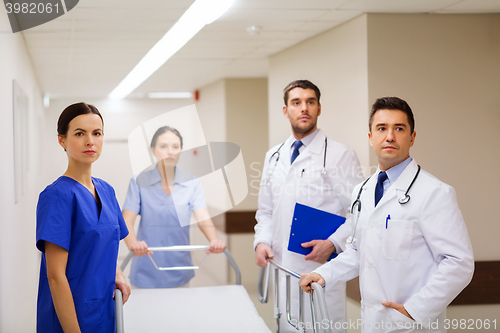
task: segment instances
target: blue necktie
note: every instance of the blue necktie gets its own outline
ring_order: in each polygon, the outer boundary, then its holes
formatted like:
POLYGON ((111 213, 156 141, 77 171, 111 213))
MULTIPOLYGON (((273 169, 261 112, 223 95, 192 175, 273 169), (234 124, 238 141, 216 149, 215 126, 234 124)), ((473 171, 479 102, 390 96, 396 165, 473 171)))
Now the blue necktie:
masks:
POLYGON ((375 189, 375 208, 382 197, 384 193, 384 188, 383 184, 384 182, 388 177, 386 173, 387 172, 381 171, 378 176, 378 180, 375 189))
POLYGON ((300 153, 299 152, 299 148, 304 144, 300 141, 295 141, 293 145, 294 145, 294 149, 291 158, 291 164, 293 164, 294 160, 297 158, 300 153))

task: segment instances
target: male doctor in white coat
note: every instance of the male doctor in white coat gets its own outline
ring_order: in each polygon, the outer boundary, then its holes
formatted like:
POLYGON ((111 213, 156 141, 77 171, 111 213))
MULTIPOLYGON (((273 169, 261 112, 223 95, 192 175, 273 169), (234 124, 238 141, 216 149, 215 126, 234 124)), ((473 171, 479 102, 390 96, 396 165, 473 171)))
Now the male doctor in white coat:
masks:
MULTIPOLYGON (((260 188, 256 218, 254 247, 257 265, 263 267, 267 265, 266 257, 273 258, 278 263, 298 273, 309 272, 324 263, 333 252, 341 252, 350 233, 350 228, 340 228, 326 240, 316 239, 301 245, 305 247, 312 247, 312 252, 305 256, 287 250, 295 204, 300 203, 317 209, 344 216, 350 207, 350 194, 355 186, 363 179, 357 156, 349 147, 328 138, 317 126, 317 118, 321 114, 320 91, 314 84, 306 80, 299 80, 291 83, 284 89, 284 99, 283 114, 291 122, 292 134, 285 142, 274 147, 266 153, 260 188)), ((345 322, 345 284, 341 283, 331 289, 327 295, 329 300, 328 307, 330 319, 341 324, 345 322)), ((305 297, 304 308, 306 316, 305 323, 298 324, 298 281, 293 281, 291 303, 292 323, 307 329, 312 327, 308 297, 305 297)), ((280 332, 297 332, 287 322, 285 311, 285 273, 280 271, 280 283, 279 311, 281 315, 279 324, 280 332)), ((346 332, 340 326, 335 332, 346 332)))
POLYGON ((356 212, 351 216, 351 222, 355 229, 354 240, 343 253, 333 260, 301 278, 301 287, 306 291, 310 289, 309 284, 314 281, 329 288, 359 275, 362 300, 361 311, 363 325, 362 332, 445 332, 446 307, 466 286, 472 278, 474 263, 472 248, 464 221, 458 206, 454 189, 421 169, 408 153, 415 141, 414 120, 412 110, 406 102, 396 97, 385 97, 377 100, 371 109, 369 140, 378 158, 379 170, 363 185, 359 184, 353 192, 352 202, 360 195, 361 209, 356 227, 356 212))

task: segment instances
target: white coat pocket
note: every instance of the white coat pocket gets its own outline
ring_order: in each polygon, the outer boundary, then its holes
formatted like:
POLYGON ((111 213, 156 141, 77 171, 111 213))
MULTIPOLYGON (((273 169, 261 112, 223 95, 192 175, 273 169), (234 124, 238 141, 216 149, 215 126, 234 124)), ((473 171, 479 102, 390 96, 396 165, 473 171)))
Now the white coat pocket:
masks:
POLYGON ((385 258, 391 260, 406 260, 409 256, 411 248, 413 229, 413 221, 397 220, 388 220, 387 227, 383 232, 383 241, 382 252, 385 258))
POLYGON ((394 309, 389 309, 388 315, 386 319, 386 327, 384 332, 389 333, 407 333, 416 332, 418 327, 419 328, 423 327, 410 318, 407 317, 398 311, 394 309))

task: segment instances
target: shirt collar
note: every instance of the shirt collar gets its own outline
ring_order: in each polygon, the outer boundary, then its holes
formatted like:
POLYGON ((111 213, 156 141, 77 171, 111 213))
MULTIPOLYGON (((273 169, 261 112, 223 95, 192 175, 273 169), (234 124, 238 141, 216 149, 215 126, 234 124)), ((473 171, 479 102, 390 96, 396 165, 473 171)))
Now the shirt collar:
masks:
MULTIPOLYGON (((397 181, 397 180, 402 173, 405 169, 411 162, 413 159, 409 156, 407 159, 392 167, 387 170, 386 171, 389 180, 391 184, 397 181)), ((379 167, 378 170, 377 175, 380 171, 379 167)))
MULTIPOLYGON (((311 144, 315 137, 319 131, 319 128, 316 129, 316 130, 300 140, 305 147, 306 147, 311 144)), ((298 140, 296 140, 294 139, 291 144, 292 147, 293 145, 293 143, 298 140)), ((293 134, 292 135, 293 137, 293 134)))
MULTIPOLYGON (((161 183, 161 177, 156 163, 153 168, 143 173, 144 177, 143 179, 145 184, 150 185, 148 186, 153 187, 161 183)), ((183 183, 191 179, 187 176, 187 174, 181 171, 176 167, 175 166, 175 170, 174 185, 187 186, 183 183)))

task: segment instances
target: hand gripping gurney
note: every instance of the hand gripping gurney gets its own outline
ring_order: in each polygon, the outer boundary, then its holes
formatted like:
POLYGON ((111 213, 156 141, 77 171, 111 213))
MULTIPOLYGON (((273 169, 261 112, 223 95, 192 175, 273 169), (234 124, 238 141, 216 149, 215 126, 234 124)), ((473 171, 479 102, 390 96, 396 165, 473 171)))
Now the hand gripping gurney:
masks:
MULTIPOLYGON (((122 296, 120 291, 116 289, 115 298, 115 303, 117 318, 117 333, 130 332, 145 332, 149 333, 162 332, 174 332, 178 333, 191 332, 195 333, 202 332, 232 333, 237 332, 259 333, 263 332, 270 333, 269 329, 259 315, 247 292, 241 284, 241 275, 238 267, 229 251, 225 248, 224 252, 236 275, 236 285, 217 286, 213 287, 179 288, 134 289, 126 305, 122 307, 122 296)), ((187 251, 208 250, 209 246, 187 245, 189 246, 155 247, 147 248, 152 251, 187 251)), ((174 267, 158 267, 152 258, 152 266, 159 270, 199 269, 207 259, 206 255, 202 262, 199 266, 174 267)), ((122 272, 133 256, 133 251, 125 259, 121 266, 122 272)))
MULTIPOLYGON (((276 323, 276 332, 280 333, 280 318, 282 314, 279 308, 279 272, 280 270, 286 273, 286 296, 285 300, 286 308, 286 316, 288 324, 292 326, 297 332, 306 333, 306 325, 304 325, 304 311, 303 306, 304 292, 297 283, 299 299, 299 310, 298 314, 299 318, 294 322, 292 319, 290 308, 291 296, 291 276, 300 280, 300 274, 294 272, 284 267, 277 263, 272 259, 268 258, 268 263, 266 268, 262 267, 259 274, 258 289, 259 299, 261 303, 267 303, 268 299, 269 283, 271 271, 274 271, 274 303, 276 323)), ((314 332, 317 332, 317 326, 321 327, 324 332, 332 332, 332 327, 326 327, 315 324, 320 322, 317 318, 317 314, 316 307, 319 308, 319 315, 323 321, 330 322, 327 310, 324 292, 321 286, 317 283, 313 282, 311 285, 312 289, 309 294, 311 310, 311 315, 314 332)))

